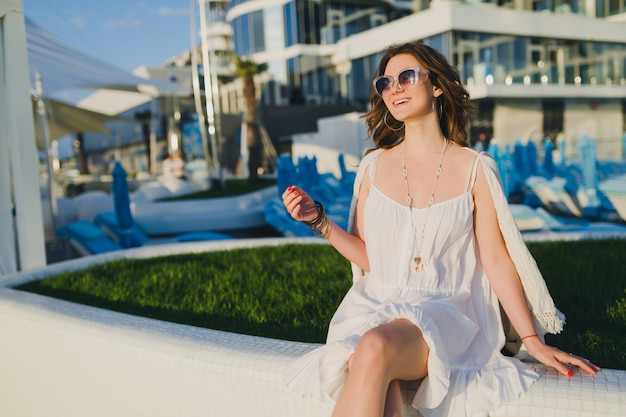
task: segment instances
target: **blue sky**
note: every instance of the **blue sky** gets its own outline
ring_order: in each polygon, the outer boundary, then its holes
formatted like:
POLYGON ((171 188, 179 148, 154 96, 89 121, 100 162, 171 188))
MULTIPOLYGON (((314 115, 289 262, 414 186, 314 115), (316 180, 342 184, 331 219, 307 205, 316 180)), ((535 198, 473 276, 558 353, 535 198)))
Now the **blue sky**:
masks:
POLYGON ((72 46, 103 61, 129 71, 141 65, 155 66, 189 48, 191 44, 190 35, 190 1, 175 0, 23 0, 24 14, 45 30, 72 46))

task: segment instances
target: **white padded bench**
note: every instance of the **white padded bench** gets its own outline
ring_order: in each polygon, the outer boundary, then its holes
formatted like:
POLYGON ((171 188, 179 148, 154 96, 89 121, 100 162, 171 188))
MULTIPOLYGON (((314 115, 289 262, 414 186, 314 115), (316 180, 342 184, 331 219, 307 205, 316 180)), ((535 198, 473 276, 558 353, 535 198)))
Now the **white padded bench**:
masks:
MULTIPOLYGON (((530 367, 541 376, 518 401, 503 405, 499 410, 489 415, 495 417, 575 417, 626 416, 626 371, 620 370, 604 369, 594 377, 574 368, 574 376, 570 378, 559 374, 553 369, 540 364, 531 363, 530 367)), ((415 383, 405 383, 403 387, 405 403, 409 404, 415 393, 415 383)), ((416 411, 406 407, 407 415, 420 416, 416 411)))
MULTIPOLYGON (((145 257, 249 245, 255 242, 236 240, 225 242, 196 242, 123 251, 52 265, 42 270, 12 275, 0 279, 0 416, 29 416, 64 417, 73 416, 226 417, 329 417, 333 404, 302 397, 285 389, 281 378, 290 362, 317 345, 241 335, 159 321, 76 304, 15 290, 14 286, 67 269, 84 268, 87 264, 122 257, 145 257)), ((626 370, 603 370, 595 378, 576 371, 573 378, 562 377, 540 365, 532 365, 542 376, 519 401, 501 407, 493 416, 572 417, 626 416, 626 370)), ((407 403, 414 387, 406 383, 404 393, 407 403)), ((407 404, 407 416, 418 416, 418 412, 407 404)), ((288 240, 281 238, 276 241, 284 244, 288 240)), ((271 240, 264 239, 264 244, 273 244, 271 240)))

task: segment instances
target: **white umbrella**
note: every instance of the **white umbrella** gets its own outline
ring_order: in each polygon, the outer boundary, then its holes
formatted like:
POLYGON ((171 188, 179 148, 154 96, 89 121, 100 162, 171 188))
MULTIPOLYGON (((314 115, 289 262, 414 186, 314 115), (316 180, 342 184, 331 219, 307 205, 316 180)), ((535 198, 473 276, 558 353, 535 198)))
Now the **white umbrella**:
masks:
POLYGON ((44 160, 48 161, 47 170, 47 193, 42 193, 42 198, 50 215, 45 217, 46 235, 53 240, 56 226, 55 215, 57 213, 56 200, 60 193, 57 185, 53 181, 53 170, 50 163, 54 164, 55 152, 48 149, 52 141, 56 140, 68 135, 75 135, 79 133, 111 133, 106 122, 121 121, 129 123, 138 123, 136 120, 117 116, 111 116, 81 108, 74 105, 50 98, 44 99, 38 99, 32 96, 33 113, 38 113, 41 106, 46 108, 42 110, 42 115, 34 119, 35 134, 37 149, 42 151, 44 160))
MULTIPOLYGON (((122 121, 132 123, 138 123, 136 120, 117 116, 112 116, 78 107, 68 103, 54 99, 48 98, 45 102, 49 135, 49 140, 55 140, 68 135, 80 133, 92 133, 94 132, 107 133, 111 132, 106 122, 117 121, 122 121)), ((39 118, 35 118, 35 133, 37 148, 41 150, 45 150, 43 124, 39 118)), ((32 96, 33 108, 33 112, 37 112, 37 99, 32 96)))

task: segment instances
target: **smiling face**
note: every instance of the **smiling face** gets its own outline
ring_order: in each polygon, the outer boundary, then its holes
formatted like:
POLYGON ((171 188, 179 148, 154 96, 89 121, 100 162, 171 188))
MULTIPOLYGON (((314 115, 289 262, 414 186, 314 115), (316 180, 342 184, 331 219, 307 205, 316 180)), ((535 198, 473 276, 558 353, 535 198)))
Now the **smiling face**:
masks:
POLYGON ((423 68, 414 56, 407 54, 399 54, 389 59, 384 74, 394 80, 391 84, 389 79, 379 81, 379 87, 386 86, 387 88, 379 88, 384 102, 392 115, 395 119, 406 123, 413 119, 436 115, 433 110, 433 100, 442 92, 433 86, 426 70, 421 69, 415 73, 405 73, 407 69, 423 68))
POLYGON ((470 117, 474 112, 474 108, 470 102, 469 94, 462 84, 456 69, 449 64, 446 57, 442 53, 420 41, 391 45, 385 49, 375 73, 375 78, 382 76, 389 77, 380 84, 374 84, 370 96, 370 109, 364 116, 368 129, 368 133, 372 138, 376 147, 387 149, 392 148, 409 135, 420 135, 425 132, 433 132, 438 128, 444 136, 463 146, 467 146, 467 135, 470 117), (416 67, 423 69, 427 75, 422 77, 421 71, 416 83, 411 81, 410 72, 403 75, 402 71, 416 67))

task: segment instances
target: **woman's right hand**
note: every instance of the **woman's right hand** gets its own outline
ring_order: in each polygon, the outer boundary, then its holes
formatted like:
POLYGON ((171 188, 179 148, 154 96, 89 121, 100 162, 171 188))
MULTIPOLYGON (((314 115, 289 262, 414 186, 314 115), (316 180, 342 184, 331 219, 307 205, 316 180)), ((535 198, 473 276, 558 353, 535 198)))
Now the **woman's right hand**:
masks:
POLYGON ((314 201, 307 193, 295 186, 291 186, 286 189, 282 195, 283 204, 284 204, 291 217, 299 221, 312 221, 316 219, 319 213, 314 201))

